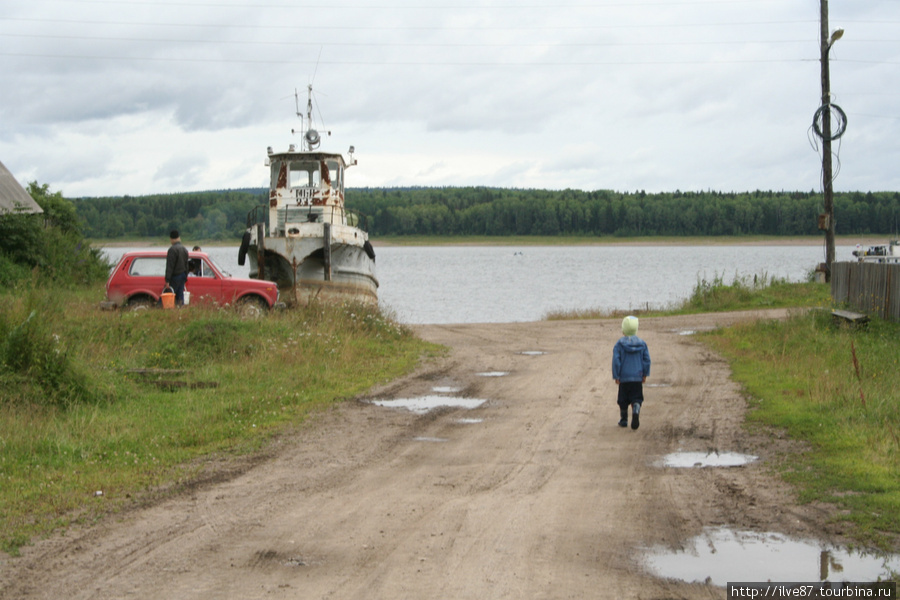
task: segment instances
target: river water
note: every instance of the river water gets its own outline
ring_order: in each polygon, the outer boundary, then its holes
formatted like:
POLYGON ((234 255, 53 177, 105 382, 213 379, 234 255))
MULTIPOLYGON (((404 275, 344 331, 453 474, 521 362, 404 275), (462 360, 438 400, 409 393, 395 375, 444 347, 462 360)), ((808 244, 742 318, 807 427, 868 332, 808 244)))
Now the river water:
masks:
MULTIPOLYGON (((710 281, 717 277, 730 284, 736 278, 770 277, 802 282, 824 258, 824 246, 719 246, 622 246, 601 245, 595 246, 397 246, 375 247, 380 304, 401 323, 422 324, 537 321, 549 312, 590 309, 611 309, 662 308, 688 298, 699 280, 710 281)), ((247 277, 247 266, 237 266, 237 247, 207 247, 207 251, 219 265, 236 277, 247 277)), ((852 246, 837 246, 837 261, 852 260, 852 246)), ((130 248, 111 247, 104 250, 113 261, 130 248)))

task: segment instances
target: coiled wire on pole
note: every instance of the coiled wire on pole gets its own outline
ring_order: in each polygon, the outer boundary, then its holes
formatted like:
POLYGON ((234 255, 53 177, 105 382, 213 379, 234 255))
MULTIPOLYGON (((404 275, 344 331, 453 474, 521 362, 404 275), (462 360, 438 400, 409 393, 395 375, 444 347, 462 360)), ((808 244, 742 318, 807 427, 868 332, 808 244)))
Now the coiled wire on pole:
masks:
POLYGON ((847 124, 847 117, 841 107, 835 104, 826 104, 819 107, 814 115, 813 124, 813 128, 817 136, 821 139, 831 141, 838 139, 843 135, 846 130, 847 124), (832 123, 837 123, 837 128, 832 127, 832 131, 828 133, 827 138, 821 127, 822 117, 825 111, 831 111, 831 115, 832 123))

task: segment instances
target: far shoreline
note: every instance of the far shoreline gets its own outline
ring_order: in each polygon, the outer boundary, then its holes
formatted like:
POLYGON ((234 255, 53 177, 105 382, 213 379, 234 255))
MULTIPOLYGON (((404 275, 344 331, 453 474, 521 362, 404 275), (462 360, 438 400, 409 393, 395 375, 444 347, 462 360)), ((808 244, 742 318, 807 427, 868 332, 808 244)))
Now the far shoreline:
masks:
MULTIPOLYGON (((391 236, 371 240, 374 247, 433 246, 634 246, 638 247, 691 246, 820 246, 824 248, 825 242, 823 236, 736 236, 640 237, 538 236, 391 236)), ((836 236, 835 245, 854 246, 858 244, 864 247, 886 244, 891 236, 867 235, 858 236, 848 235, 836 236)))
MULTIPOLYGON (((389 236, 384 238, 374 238, 369 241, 376 247, 467 246, 622 246, 648 247, 681 246, 825 246, 824 236, 694 236, 682 237, 666 236, 662 237, 566 236, 389 236)), ((166 238, 153 237, 124 240, 91 240, 90 245, 97 248, 132 247, 169 247, 170 241, 166 238)), ((837 235, 834 244, 844 246, 859 245, 863 247, 886 244, 892 236, 862 235, 837 235)), ((239 239, 231 240, 190 240, 190 246, 226 247, 239 245, 239 239)))

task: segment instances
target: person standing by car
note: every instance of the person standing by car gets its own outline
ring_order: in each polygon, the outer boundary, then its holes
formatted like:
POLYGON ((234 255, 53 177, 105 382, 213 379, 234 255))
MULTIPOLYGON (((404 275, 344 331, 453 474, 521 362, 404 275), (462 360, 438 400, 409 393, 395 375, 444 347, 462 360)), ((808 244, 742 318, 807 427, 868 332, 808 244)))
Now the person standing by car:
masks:
POLYGON ((186 247, 182 245, 179 232, 173 229, 170 233, 171 245, 167 253, 165 279, 165 284, 173 289, 175 296, 175 304, 180 306, 184 304, 184 294, 187 277, 189 256, 186 247))

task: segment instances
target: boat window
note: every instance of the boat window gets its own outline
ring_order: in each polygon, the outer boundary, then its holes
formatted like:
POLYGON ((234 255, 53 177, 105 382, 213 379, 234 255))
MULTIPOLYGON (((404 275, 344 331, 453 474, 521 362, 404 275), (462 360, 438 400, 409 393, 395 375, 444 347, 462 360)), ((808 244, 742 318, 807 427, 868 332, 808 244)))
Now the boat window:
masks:
POLYGON ((320 174, 319 173, 318 162, 314 161, 292 161, 290 164, 290 188, 305 187, 314 187, 319 185, 320 174))
POLYGON ((273 160, 271 168, 271 176, 270 187, 273 189, 280 189, 288 186, 287 167, 286 162, 279 160, 273 160))
POLYGON ((340 162, 336 160, 328 160, 326 162, 330 175, 332 188, 338 190, 342 190, 342 175, 343 175, 340 162))

